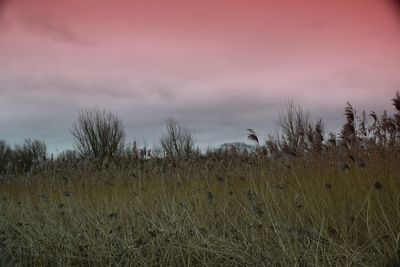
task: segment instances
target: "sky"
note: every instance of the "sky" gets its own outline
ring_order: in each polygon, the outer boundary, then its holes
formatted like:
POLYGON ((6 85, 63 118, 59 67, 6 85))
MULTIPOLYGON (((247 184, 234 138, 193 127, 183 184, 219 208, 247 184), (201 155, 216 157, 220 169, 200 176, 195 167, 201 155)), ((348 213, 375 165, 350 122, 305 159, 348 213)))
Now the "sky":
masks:
POLYGON ((11 144, 21 143, 25 138, 36 138, 46 142, 51 153, 72 147, 73 140, 69 132, 81 109, 98 107, 109 111, 120 117, 125 127, 128 143, 134 140, 149 145, 157 143, 164 130, 166 118, 172 117, 191 128, 200 147, 215 146, 227 142, 246 142, 246 128, 253 128, 262 136, 274 131, 279 113, 288 100, 292 100, 310 112, 313 119, 322 118, 328 130, 337 130, 343 121, 343 108, 349 100, 357 110, 392 110, 390 100, 400 88, 400 5, 388 0, 229 0, 141 0, 0 0, 0 139, 6 139, 11 144))

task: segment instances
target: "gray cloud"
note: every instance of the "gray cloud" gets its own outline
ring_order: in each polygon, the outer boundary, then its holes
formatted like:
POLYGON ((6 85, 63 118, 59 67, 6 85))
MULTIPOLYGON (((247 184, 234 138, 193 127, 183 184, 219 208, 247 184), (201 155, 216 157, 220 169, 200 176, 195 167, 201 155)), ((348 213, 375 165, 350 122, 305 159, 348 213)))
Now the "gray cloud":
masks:
POLYGON ((1 137, 6 139, 13 143, 21 142, 25 137, 44 139, 48 144, 51 151, 67 148, 72 146, 69 130, 80 109, 96 105, 100 107, 111 111, 121 117, 125 125, 128 135, 127 141, 136 140, 140 142, 146 140, 147 144, 157 143, 164 130, 165 120, 171 116, 186 124, 195 131, 199 143, 203 148, 209 144, 219 144, 229 140, 246 141, 244 129, 258 125, 272 125, 278 105, 274 97, 267 100, 256 97, 252 97, 244 93, 233 93, 227 96, 216 95, 207 101, 202 101, 189 95, 180 96, 173 93, 169 86, 153 84, 149 89, 143 88, 141 92, 131 93, 124 88, 118 90, 118 86, 113 87, 102 84, 102 81, 90 85, 76 81, 69 81, 65 79, 56 77, 40 80, 30 79, 26 77, 17 77, 8 80, 3 77, 0 81, 0 123, 2 127, 1 137))
MULTIPOLYGON (((288 99, 288 95, 277 94, 278 88, 268 93, 267 88, 255 87, 247 89, 233 86, 230 91, 225 87, 212 87, 216 93, 211 95, 191 94, 180 94, 179 89, 186 88, 184 84, 174 84, 150 82, 144 82, 129 89, 125 83, 114 81, 80 81, 57 76, 40 79, 25 77, 16 77, 12 78, 0 76, 0 123, 2 129, 0 138, 4 138, 13 143, 21 142, 25 138, 38 138, 46 141, 51 151, 73 147, 69 130, 80 109, 95 106, 106 109, 121 117, 127 132, 127 142, 137 140, 140 144, 144 140, 150 145, 157 143, 164 130, 165 120, 169 117, 174 117, 194 130, 198 144, 203 148, 214 146, 231 141, 246 141, 246 128, 255 128, 261 137, 275 130, 279 112, 288 99)), ((301 98, 293 97, 295 102, 310 110, 314 120, 320 117, 325 121, 328 130, 337 130, 342 121, 343 104, 322 99, 315 102, 306 102, 301 98)), ((355 108, 360 111, 374 109, 379 113, 381 105, 389 107, 390 97, 381 96, 382 99, 374 99, 371 103, 355 102, 355 108)), ((345 75, 340 71, 335 71, 331 75, 343 85, 357 83, 362 79, 354 75, 345 75)), ((331 95, 339 85, 327 83, 323 86, 331 95)), ((324 85, 318 80, 314 82, 314 88, 324 85)), ((352 101, 357 99, 350 96, 347 100, 352 101)), ((190 92, 196 92, 196 88, 190 88, 190 92)), ((369 81, 364 86, 372 85, 369 81)), ((302 83, 299 87, 306 87, 302 83)))
POLYGON ((137 89, 138 88, 128 88, 128 86, 117 83, 102 81, 90 81, 71 79, 59 76, 55 76, 43 78, 36 78, 20 76, 14 76, 8 77, 0 75, 0 81, 1 85, 0 92, 11 97, 13 96, 17 98, 27 96, 41 98, 47 98, 47 96, 54 94, 61 95, 59 94, 73 95, 77 97, 93 96, 94 94, 98 97, 110 97, 117 98, 142 97, 137 89))

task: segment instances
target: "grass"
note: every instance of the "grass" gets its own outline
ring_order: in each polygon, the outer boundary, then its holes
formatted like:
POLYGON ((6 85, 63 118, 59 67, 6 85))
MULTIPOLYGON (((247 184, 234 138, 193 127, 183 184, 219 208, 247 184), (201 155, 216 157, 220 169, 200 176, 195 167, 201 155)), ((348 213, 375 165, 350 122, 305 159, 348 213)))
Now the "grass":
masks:
POLYGON ((306 161, 295 161, 284 164, 266 162, 229 161, 221 163, 213 161, 171 168, 158 168, 147 166, 92 172, 83 178, 69 174, 67 179, 60 179, 61 173, 52 177, 40 176, 2 184, 0 188, 0 265, 18 265, 63 266, 68 265, 113 266, 303 266, 396 266, 400 264, 399 254, 400 226, 400 169, 397 158, 383 160, 377 157, 370 159, 364 168, 354 167, 347 171, 340 171, 335 164, 330 164, 324 160, 306 161))

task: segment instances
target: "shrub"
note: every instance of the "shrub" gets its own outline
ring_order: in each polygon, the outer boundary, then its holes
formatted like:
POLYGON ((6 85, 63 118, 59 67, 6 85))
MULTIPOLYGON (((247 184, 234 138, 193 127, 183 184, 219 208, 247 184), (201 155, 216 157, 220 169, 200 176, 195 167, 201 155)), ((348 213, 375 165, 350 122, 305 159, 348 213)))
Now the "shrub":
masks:
POLYGON ((81 112, 80 113, 77 120, 73 125, 71 132, 74 138, 74 145, 75 147, 83 158, 93 158, 98 159, 100 163, 106 158, 113 158, 123 150, 125 134, 122 123, 119 118, 111 113, 95 108, 87 109, 81 112))
POLYGON ((164 152, 167 157, 177 158, 190 157, 194 150, 194 141, 191 130, 185 126, 180 124, 175 120, 175 119, 171 118, 167 120, 166 125, 167 133, 162 136, 160 140, 161 146, 164 152))
POLYGON ((17 172, 23 172, 25 173, 33 169, 33 167, 36 168, 47 160, 47 147, 45 143, 39 140, 26 139, 22 145, 16 145, 12 154, 13 161, 15 168, 17 172))

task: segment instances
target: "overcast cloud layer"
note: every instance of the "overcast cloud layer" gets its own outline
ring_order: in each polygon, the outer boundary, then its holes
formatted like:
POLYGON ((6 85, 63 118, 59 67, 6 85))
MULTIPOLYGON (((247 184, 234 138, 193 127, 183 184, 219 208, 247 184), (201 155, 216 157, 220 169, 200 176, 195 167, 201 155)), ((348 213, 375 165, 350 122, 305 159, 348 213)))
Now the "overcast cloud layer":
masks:
POLYGON ((290 98, 311 112, 314 119, 322 117, 330 129, 337 129, 343 120, 341 116, 345 102, 350 101, 357 109, 391 110, 390 99, 400 87, 400 22, 394 2, 378 0, 348 0, 326 1, 313 0, 251 1, 210 1, 150 0, 146 1, 64 0, 55 1, 45 0, 0 0, 0 137, 13 144, 29 137, 45 140, 52 152, 73 146, 69 130, 79 111, 84 108, 95 106, 109 110, 121 117, 126 128, 128 140, 154 144, 162 134, 165 120, 169 117, 174 117, 192 128, 201 147, 212 146, 231 141, 246 141, 245 129, 251 127, 263 134, 273 132, 280 108, 290 98))

